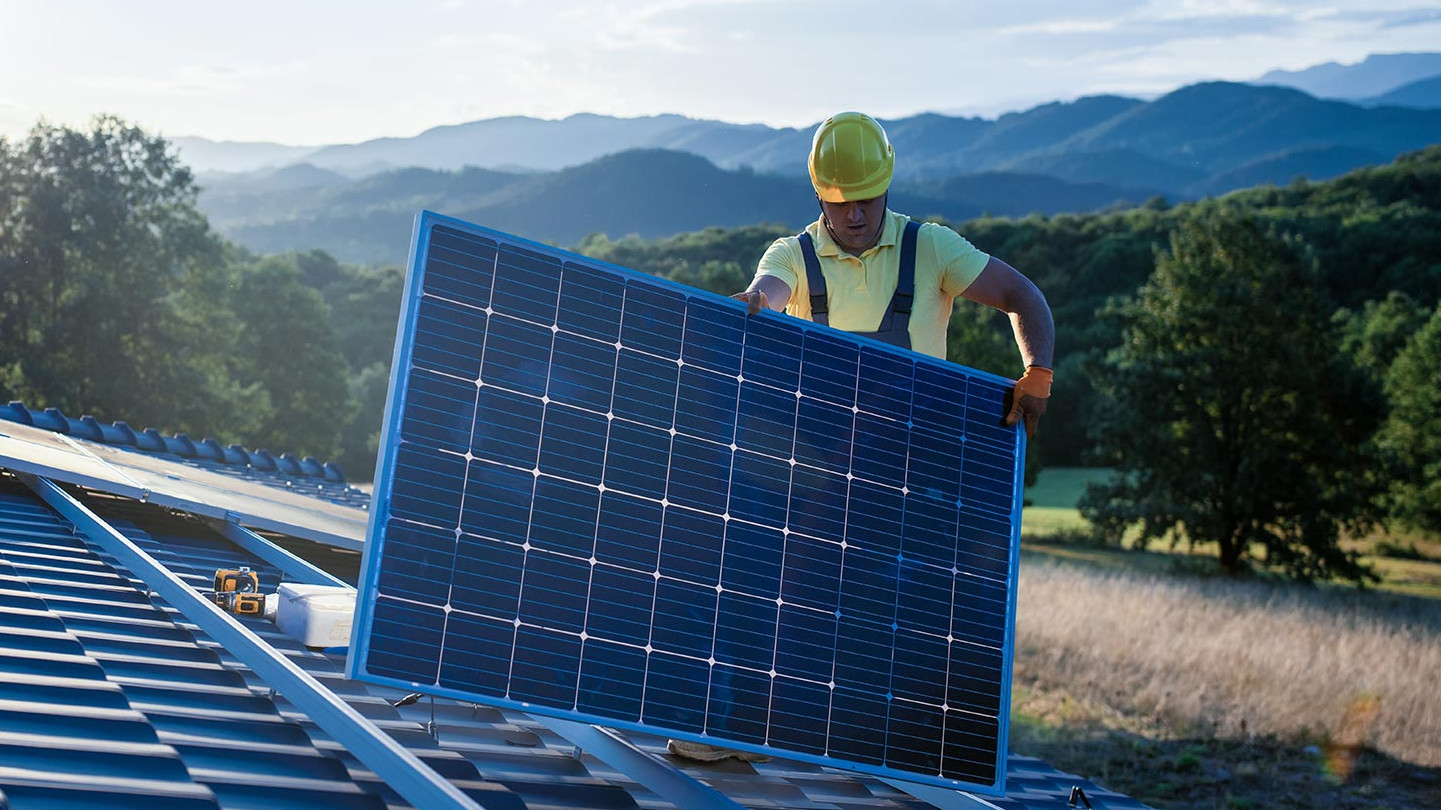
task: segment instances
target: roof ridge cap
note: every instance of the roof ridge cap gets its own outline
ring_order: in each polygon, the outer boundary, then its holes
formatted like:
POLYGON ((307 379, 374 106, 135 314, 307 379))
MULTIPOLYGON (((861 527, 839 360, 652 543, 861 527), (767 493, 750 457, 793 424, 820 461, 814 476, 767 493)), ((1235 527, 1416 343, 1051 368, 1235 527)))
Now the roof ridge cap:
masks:
POLYGON ((6 405, 0 405, 0 419, 107 444, 121 446, 148 453, 165 453, 186 458, 195 458, 312 478, 340 485, 347 484, 344 474, 334 462, 319 460, 311 456, 299 457, 287 452, 275 455, 262 448, 248 450, 237 444, 222 445, 219 440, 208 436, 198 442, 182 431, 167 437, 155 428, 148 427, 137 432, 126 421, 116 421, 108 425, 87 414, 77 419, 67 416, 56 407, 48 407, 41 411, 31 410, 22 401, 12 400, 6 405), (253 463, 255 456, 261 459, 260 466, 253 463))

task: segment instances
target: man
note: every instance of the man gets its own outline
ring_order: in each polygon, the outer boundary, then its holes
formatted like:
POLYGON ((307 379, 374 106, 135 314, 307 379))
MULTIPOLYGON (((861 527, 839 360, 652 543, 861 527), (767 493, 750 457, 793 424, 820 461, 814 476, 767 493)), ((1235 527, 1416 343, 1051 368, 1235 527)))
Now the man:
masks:
MULTIPOLYGON (((766 307, 869 336, 945 359, 947 328, 955 298, 959 296, 1008 312, 1026 370, 1013 389, 1005 424, 1023 422, 1029 436, 1046 409, 1052 374, 1054 327, 1050 310, 1040 290, 1007 263, 983 253, 953 231, 940 225, 915 223, 885 207, 894 167, 894 152, 882 127, 871 116, 847 111, 828 118, 816 131, 809 159, 810 172, 822 216, 799 235, 776 240, 764 254, 749 289, 734 296, 749 302, 753 314, 766 307)), ((671 739, 668 752, 691 760, 714 761, 732 757, 746 761, 766 761, 770 757, 706 744, 671 739)))
POLYGON ((822 122, 815 134, 809 158, 809 170, 822 216, 797 236, 779 239, 766 251, 747 290, 734 297, 749 301, 753 313, 765 307, 870 336, 945 359, 947 327, 957 295, 1008 313, 1026 371, 1014 388, 1005 424, 1024 423, 1028 435, 1034 435, 1038 419, 1045 413, 1052 378, 1054 325, 1046 299, 1031 281, 1002 260, 983 253, 949 228, 931 223, 920 224, 887 209, 888 188, 894 171, 894 152, 881 125, 867 114, 844 111, 822 122), (913 244, 906 248, 908 223, 913 244))

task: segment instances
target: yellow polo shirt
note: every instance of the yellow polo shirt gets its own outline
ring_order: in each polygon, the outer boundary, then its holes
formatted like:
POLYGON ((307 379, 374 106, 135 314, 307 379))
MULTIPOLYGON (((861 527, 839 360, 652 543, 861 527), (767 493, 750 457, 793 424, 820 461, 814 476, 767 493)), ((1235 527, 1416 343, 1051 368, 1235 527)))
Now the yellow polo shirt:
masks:
MULTIPOLYGON (((820 218, 806 228, 814 244, 829 295, 829 325, 840 329, 859 332, 875 332, 888 308, 898 281, 902 234, 909 217, 888 210, 879 242, 856 258, 837 246, 820 218)), ((990 257, 948 227, 924 222, 917 236, 915 287, 909 330, 913 350, 941 358, 946 358, 946 332, 955 299, 981 274, 990 257)), ((797 235, 777 239, 759 260, 756 276, 774 276, 787 284, 792 291, 786 313, 811 320, 810 294, 804 260, 797 235)))

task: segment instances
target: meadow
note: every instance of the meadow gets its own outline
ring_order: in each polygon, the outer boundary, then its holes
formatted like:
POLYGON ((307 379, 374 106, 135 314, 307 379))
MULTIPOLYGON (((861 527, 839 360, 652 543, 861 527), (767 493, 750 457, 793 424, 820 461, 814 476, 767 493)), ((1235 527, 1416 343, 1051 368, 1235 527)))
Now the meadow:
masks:
POLYGON ((1441 699, 1436 688, 1441 659, 1441 568, 1427 539, 1374 537, 1355 540, 1371 550, 1408 549, 1405 559, 1377 556, 1385 581, 1371 589, 1332 585, 1307 586, 1259 575, 1241 580, 1217 575, 1201 552, 1099 548, 1077 540, 1084 523, 1073 507, 1080 490, 1103 471, 1047 469, 1028 493, 1019 588, 1011 747, 1133 795, 1158 808, 1336 807, 1399 808, 1441 807, 1441 699))

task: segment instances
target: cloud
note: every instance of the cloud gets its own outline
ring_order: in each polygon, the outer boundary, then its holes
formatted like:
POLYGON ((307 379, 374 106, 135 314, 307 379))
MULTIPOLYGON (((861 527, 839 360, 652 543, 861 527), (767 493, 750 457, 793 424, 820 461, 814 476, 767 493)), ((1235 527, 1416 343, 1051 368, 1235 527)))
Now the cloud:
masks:
POLYGON ((1441 10, 1430 4, 1416 4, 1399 8, 1393 6, 1384 8, 1368 9, 1340 9, 1333 7, 1312 9, 1308 17, 1318 21, 1347 26, 1352 29, 1370 27, 1380 30, 1404 28, 1441 22, 1441 10))
POLYGON ((239 67, 208 65, 187 65, 176 68, 162 75, 152 76, 129 74, 76 76, 74 81, 81 86, 104 91, 125 94, 218 98, 244 92, 256 81, 288 74, 303 74, 306 65, 297 61, 283 64, 263 65, 255 64, 239 67))
POLYGON ((1415 12, 1401 13, 1384 18, 1381 24, 1383 28, 1399 28, 1417 25, 1426 25, 1441 22, 1441 9, 1428 9, 1415 12))
POLYGON ((81 121, 97 110, 110 110, 175 133, 310 143, 409 134, 437 125, 504 115, 562 117, 582 111, 627 116, 674 112, 700 118, 806 126, 836 109, 859 108, 895 118, 927 110, 967 110, 990 115, 1042 102, 1105 93, 1148 95, 1206 79, 1253 79, 1275 68, 1298 69, 1329 61, 1356 62, 1370 54, 1437 49, 1441 5, 1432 0, 1030 0, 1024 4, 915 0, 880 5, 868 0, 431 0, 419 7, 380 3, 344 16, 289 0, 257 0, 254 14, 238 16, 202 4, 186 15, 167 14, 160 5, 83 1, 54 7, 20 4, 1 29, 0 74, 26 76, 1 88, 0 127, 24 130, 40 116, 81 121), (117 53, 111 46, 118 36, 133 45, 117 53))
MULTIPOLYGON (((801 6, 794 0, 650 0, 640 3, 621 1, 601 4, 577 3, 556 16, 587 32, 602 49, 613 51, 633 50, 677 54, 695 54, 707 51, 716 39, 733 40, 736 33, 748 38, 749 21, 766 26, 777 8, 801 6), (743 6, 771 6, 764 13, 755 13, 739 10, 743 6)), ((817 15, 813 4, 808 8, 823 26, 832 18, 844 19, 846 15, 833 10, 838 3, 832 2, 829 8, 817 15)), ((806 29, 796 29, 798 35, 806 29)))

